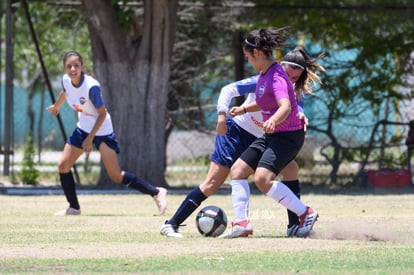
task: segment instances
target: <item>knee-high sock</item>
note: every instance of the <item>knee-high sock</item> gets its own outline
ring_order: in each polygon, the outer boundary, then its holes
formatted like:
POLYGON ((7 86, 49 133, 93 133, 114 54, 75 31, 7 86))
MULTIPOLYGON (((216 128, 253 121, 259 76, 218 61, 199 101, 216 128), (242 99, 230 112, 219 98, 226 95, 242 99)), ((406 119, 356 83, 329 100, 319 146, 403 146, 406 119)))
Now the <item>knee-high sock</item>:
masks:
MULTIPOLYGON (((293 181, 283 181, 283 185, 284 184, 295 194, 298 199, 300 199, 300 187, 299 180, 295 180, 293 181)), ((298 215, 288 209, 287 208, 288 220, 288 227, 293 226, 291 225, 299 224, 299 220, 298 215)))
POLYGON ((196 187, 188 194, 177 210, 172 218, 168 220, 168 223, 173 225, 174 226, 178 226, 182 224, 199 206, 207 197, 203 194, 199 187, 196 187))
POLYGON ((76 188, 75 183, 72 172, 68 172, 70 173, 60 173, 60 179, 63 190, 66 198, 69 204, 69 207, 80 210, 80 207, 76 192, 76 188))
POLYGON ((291 192, 289 188, 288 188, 282 183, 274 180, 272 186, 266 195, 272 198, 284 206, 288 209, 295 213, 299 216, 306 212, 307 207, 291 192))
POLYGON ((232 198, 233 208, 236 222, 244 220, 248 220, 249 207, 250 189, 247 179, 243 179, 239 180, 232 180, 230 184, 231 184, 232 190, 231 196, 232 198))
POLYGON ((128 172, 125 171, 122 183, 123 184, 130 188, 137 190, 145 194, 150 194, 148 195, 154 196, 158 194, 159 190, 154 186, 144 180, 140 178, 136 175, 132 173, 128 172))

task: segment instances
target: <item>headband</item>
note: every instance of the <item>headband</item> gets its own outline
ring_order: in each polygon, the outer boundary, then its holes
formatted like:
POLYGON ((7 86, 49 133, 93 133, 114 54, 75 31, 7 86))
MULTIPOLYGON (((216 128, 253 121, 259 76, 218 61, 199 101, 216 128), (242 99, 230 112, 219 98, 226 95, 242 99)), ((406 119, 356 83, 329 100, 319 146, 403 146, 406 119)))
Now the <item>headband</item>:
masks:
POLYGON ((296 63, 287 61, 282 61, 279 63, 283 64, 287 64, 292 65, 298 67, 303 70, 305 69, 304 67, 296 63))
POLYGON ((254 44, 250 42, 246 39, 245 38, 245 43, 250 46, 254 48, 258 47, 254 44))

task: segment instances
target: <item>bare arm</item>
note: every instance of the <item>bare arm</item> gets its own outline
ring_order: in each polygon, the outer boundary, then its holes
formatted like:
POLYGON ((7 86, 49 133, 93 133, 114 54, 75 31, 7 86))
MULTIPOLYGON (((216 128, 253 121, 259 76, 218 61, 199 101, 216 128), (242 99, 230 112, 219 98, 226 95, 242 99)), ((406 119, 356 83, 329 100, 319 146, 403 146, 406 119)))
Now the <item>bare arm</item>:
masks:
POLYGON ((65 102, 66 98, 66 93, 62 91, 61 91, 56 102, 48 107, 47 108, 48 112, 52 114, 53 116, 57 116, 59 113, 61 105, 65 102))
POLYGON ((230 111, 230 116, 233 117, 237 116, 238 115, 242 115, 248 112, 255 112, 260 110, 260 108, 257 104, 256 102, 254 102, 247 104, 248 105, 233 107, 230 111))
POLYGON ((266 133, 273 133, 276 125, 277 125, 283 122, 289 115, 291 111, 291 107, 290 102, 288 98, 283 98, 277 101, 279 107, 275 113, 268 120, 264 122, 263 127, 266 133))
POLYGON ((88 136, 84 141, 82 145, 83 150, 88 153, 92 150, 92 148, 93 140, 97 132, 102 125, 105 119, 106 115, 106 110, 105 106, 102 106, 97 109, 98 115, 98 117, 91 131, 88 136))
POLYGON ((218 118, 216 128, 216 132, 221 135, 224 136, 227 132, 226 117, 226 113, 224 112, 219 112, 218 114, 218 118))

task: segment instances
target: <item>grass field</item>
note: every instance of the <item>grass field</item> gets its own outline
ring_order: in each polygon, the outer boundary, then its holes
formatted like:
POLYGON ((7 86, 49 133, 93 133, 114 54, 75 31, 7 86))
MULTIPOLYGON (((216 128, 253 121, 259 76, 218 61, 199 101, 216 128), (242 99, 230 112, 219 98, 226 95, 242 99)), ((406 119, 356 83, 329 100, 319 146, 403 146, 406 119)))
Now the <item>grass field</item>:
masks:
MULTIPOLYGON (((254 229, 254 235, 248 238, 232 239, 204 238, 198 233, 194 223, 196 212, 187 221, 187 226, 181 228, 184 239, 169 239, 159 234, 160 225, 173 214, 185 195, 181 194, 170 194, 168 212, 163 216, 156 215, 156 207, 149 196, 139 194, 117 195, 79 195, 83 212, 81 216, 58 217, 52 214, 66 206, 64 196, 10 196, 0 195, 0 274, 89 274, 93 273, 112 274, 128 273, 177 274, 414 274, 414 192, 398 194, 376 193, 362 195, 350 194, 323 194, 305 193, 302 198, 304 202, 314 207, 321 214, 310 237, 305 239, 285 238, 287 214, 284 208, 263 195, 252 195, 250 214, 254 229)), ((202 206, 217 205, 223 208, 232 221, 231 199, 229 195, 213 195, 202 206)))

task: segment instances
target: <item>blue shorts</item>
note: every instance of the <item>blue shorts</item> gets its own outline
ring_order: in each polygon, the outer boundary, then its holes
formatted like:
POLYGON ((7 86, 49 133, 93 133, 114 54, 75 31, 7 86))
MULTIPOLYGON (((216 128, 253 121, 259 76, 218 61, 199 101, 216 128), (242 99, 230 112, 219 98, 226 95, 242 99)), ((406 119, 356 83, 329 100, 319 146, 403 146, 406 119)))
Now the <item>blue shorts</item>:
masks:
MULTIPOLYGON (((95 136, 93 140, 93 144, 94 144, 97 150, 99 150, 99 145, 103 142, 116 152, 118 155, 120 152, 120 150, 118 142, 114 133, 111 133, 113 134, 102 136, 95 136)), ((82 149, 82 145, 83 141, 87 138, 88 134, 88 133, 84 131, 77 127, 73 132, 71 136, 68 138, 66 142, 78 148, 82 149)))
POLYGON ((210 160, 216 163, 230 168, 233 164, 257 137, 251 134, 236 124, 233 119, 227 117, 226 122, 227 127, 227 131, 226 136, 216 135, 214 151, 211 155, 210 160))
POLYGON ((303 145, 305 137, 304 130, 296 130, 298 131, 285 132, 281 132, 270 134, 266 134, 255 140, 241 156, 240 158, 244 161, 254 170, 258 167, 262 167, 274 172, 277 176, 285 166, 296 157, 303 145))

